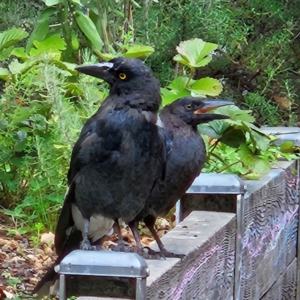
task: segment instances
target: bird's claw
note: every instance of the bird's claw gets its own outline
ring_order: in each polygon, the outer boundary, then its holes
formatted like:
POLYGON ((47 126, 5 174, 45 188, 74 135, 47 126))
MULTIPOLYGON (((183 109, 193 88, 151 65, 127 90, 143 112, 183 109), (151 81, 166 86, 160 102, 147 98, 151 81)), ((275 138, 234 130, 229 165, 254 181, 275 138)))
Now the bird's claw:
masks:
POLYGON ((137 253, 145 259, 154 260, 166 259, 165 258, 165 256, 160 252, 155 251, 153 250, 149 247, 144 247, 143 249, 139 249, 138 248, 137 253))
POLYGON ((113 251, 118 252, 133 252, 132 248, 129 246, 127 246, 123 244, 119 244, 115 245, 110 245, 110 249, 113 251))
POLYGON ((80 249, 83 250, 90 250, 95 251, 100 249, 96 246, 92 246, 88 240, 83 240, 80 244, 80 249))
POLYGON ((156 251, 152 249, 149 247, 145 247, 142 249, 143 253, 139 253, 142 251, 138 251, 139 254, 146 259, 158 259, 175 258, 179 258, 181 259, 185 257, 185 255, 183 254, 177 254, 170 252, 165 249, 164 249, 161 251, 156 251))
POLYGON ((164 248, 161 252, 164 257, 171 258, 177 258, 181 259, 185 257, 187 255, 183 254, 176 254, 172 252, 170 252, 165 249, 164 248))

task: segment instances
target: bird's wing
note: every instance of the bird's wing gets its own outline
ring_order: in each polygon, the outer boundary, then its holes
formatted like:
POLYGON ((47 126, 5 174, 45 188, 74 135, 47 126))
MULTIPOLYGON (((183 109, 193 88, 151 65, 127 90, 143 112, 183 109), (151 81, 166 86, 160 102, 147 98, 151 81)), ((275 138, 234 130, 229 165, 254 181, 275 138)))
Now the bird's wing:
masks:
POLYGON ((90 136, 93 131, 94 133, 97 117, 97 115, 94 115, 86 122, 81 131, 79 138, 75 144, 73 148, 71 159, 70 166, 68 173, 68 182, 69 186, 65 196, 63 205, 58 221, 56 228, 55 237, 55 246, 57 254, 59 255, 62 253, 69 235, 72 231, 74 226, 74 222, 72 214, 72 204, 75 203, 75 184, 73 181, 76 174, 80 167, 78 163, 77 158, 83 142, 90 136))
POLYGON ((69 169, 67 179, 68 177, 68 183, 70 186, 77 172, 80 168, 77 158, 80 151, 85 141, 95 132, 97 124, 98 119, 97 121, 98 116, 99 115, 95 114, 85 123, 81 131, 80 135, 73 148, 71 156, 70 167, 69 169))
POLYGON ((122 130, 120 123, 111 116, 102 116, 101 111, 89 119, 85 124, 78 139, 73 148, 68 176, 68 181, 69 185, 72 183, 78 171, 84 166, 88 164, 92 161, 96 161, 98 164, 110 159, 110 155, 115 151, 119 150, 122 140, 122 130))
POLYGON ((66 193, 62 209, 59 216, 58 221, 56 228, 55 235, 55 247, 57 255, 59 255, 64 251, 65 245, 68 240, 68 236, 70 235, 73 230, 74 224, 74 220, 73 220, 71 208, 73 203, 75 202, 75 184, 71 184, 66 193))
MULTIPOLYGON (((79 138, 75 144, 72 153, 68 177, 69 188, 66 194, 61 213, 58 220, 55 236, 55 247, 58 255, 62 252, 67 239, 72 227, 75 223, 72 207, 75 203, 75 180, 82 167, 88 164, 92 161, 96 161, 100 163, 109 159, 112 152, 118 148, 121 139, 117 130, 108 126, 105 118, 101 118, 100 114, 96 114, 86 122, 80 134, 79 138)), ((93 241, 101 234, 96 233, 97 230, 95 226, 95 230, 91 233, 91 237, 93 237, 93 241)), ((109 226, 109 222, 104 221, 108 224, 105 228, 109 226)), ((80 219, 76 225, 78 225, 81 221, 80 219)))

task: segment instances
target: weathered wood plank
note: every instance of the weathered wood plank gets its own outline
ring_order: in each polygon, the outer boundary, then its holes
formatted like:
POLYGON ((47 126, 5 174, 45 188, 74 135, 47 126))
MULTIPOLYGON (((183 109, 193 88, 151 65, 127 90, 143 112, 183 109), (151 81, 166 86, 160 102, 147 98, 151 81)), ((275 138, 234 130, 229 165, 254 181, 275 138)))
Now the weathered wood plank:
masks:
MULTIPOLYGON (((244 211, 242 215, 238 214, 237 221, 242 231, 237 233, 243 240, 242 261, 240 270, 242 278, 238 278, 236 286, 240 287, 238 298, 245 300, 258 300, 268 290, 296 256, 297 226, 298 228, 298 175, 299 169, 294 162, 280 161, 277 167, 258 181, 248 181, 247 184, 248 191, 245 196, 244 203, 244 211)), ((236 212, 236 196, 230 195, 186 195, 183 199, 182 204, 183 216, 189 215, 190 211, 202 209, 219 211, 236 212)), ((299 300, 300 300, 300 284, 299 286, 299 300)))
POLYGON ((262 300, 292 300, 296 299, 296 295, 297 275, 297 259, 295 258, 291 264, 288 267, 284 273, 277 280, 270 289, 261 299, 262 300))
POLYGON ((168 250, 178 253, 184 253, 187 255, 182 261, 178 261, 171 269, 166 268, 164 274, 155 274, 158 268, 163 269, 164 261, 148 261, 150 269, 150 276, 147 282, 147 299, 151 300, 156 299, 172 300, 187 299, 208 300, 206 299, 223 300, 232 299, 233 295, 234 279, 236 220, 235 214, 199 211, 200 212, 192 212, 191 215, 162 238, 168 250))
POLYGON ((236 213, 236 203, 237 195, 215 194, 186 194, 181 198, 182 214, 182 219, 186 218, 192 211, 202 210, 206 211, 229 212, 236 213))
POLYGON ((296 249, 298 218, 298 186, 296 178, 293 172, 294 164, 285 162, 286 171, 281 169, 273 170, 266 176, 262 178, 258 184, 251 182, 248 186, 248 197, 246 194, 244 205, 244 214, 243 218, 244 224, 241 278, 241 298, 245 300, 253 300, 260 299, 269 289, 294 259, 296 256, 296 249))

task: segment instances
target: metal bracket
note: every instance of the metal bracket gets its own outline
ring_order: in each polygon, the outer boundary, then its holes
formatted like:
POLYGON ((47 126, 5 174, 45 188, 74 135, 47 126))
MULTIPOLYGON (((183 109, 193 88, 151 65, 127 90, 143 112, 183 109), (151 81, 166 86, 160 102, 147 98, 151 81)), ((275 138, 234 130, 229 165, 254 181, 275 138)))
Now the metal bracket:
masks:
MULTIPOLYGON (((130 278, 135 279, 136 283, 135 288, 135 300, 146 300, 146 279, 149 275, 149 269, 145 260, 136 253, 128 253, 108 251, 96 251, 76 250, 67 255, 61 262, 58 271, 60 278, 59 300, 65 300, 70 296, 68 292, 68 286, 66 283, 68 278, 79 276, 86 276, 120 278, 130 278)), ((84 295, 73 295, 76 296, 86 296, 84 295)))

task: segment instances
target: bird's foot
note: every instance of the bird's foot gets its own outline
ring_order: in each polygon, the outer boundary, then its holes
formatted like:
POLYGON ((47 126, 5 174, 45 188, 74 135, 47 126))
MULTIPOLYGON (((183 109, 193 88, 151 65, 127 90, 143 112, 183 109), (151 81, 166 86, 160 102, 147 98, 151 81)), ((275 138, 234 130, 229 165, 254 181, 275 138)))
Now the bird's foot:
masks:
POLYGON ((161 251, 156 251, 152 249, 149 247, 145 247, 142 249, 138 249, 137 252, 140 255, 145 259, 156 260, 164 259, 169 258, 179 258, 181 259, 185 257, 185 255, 183 254, 177 254, 170 252, 165 249, 164 249, 161 251))
POLYGON ((131 247, 124 244, 125 243, 119 243, 121 244, 114 245, 110 245, 110 249, 113 251, 118 252, 133 252, 133 251, 131 247))
POLYGON ((88 240, 82 240, 82 242, 80 244, 80 249, 83 250, 90 250, 95 251, 100 249, 96 246, 92 246, 88 240))
POLYGON ((141 249, 137 249, 136 252, 145 259, 154 260, 166 259, 165 258, 165 256, 160 252, 155 251, 153 250, 149 247, 145 247, 141 249))
POLYGON ((164 248, 163 248, 161 252, 160 252, 164 257, 169 258, 179 258, 181 259, 185 257, 187 255, 181 254, 176 254, 172 252, 170 252, 164 248))

